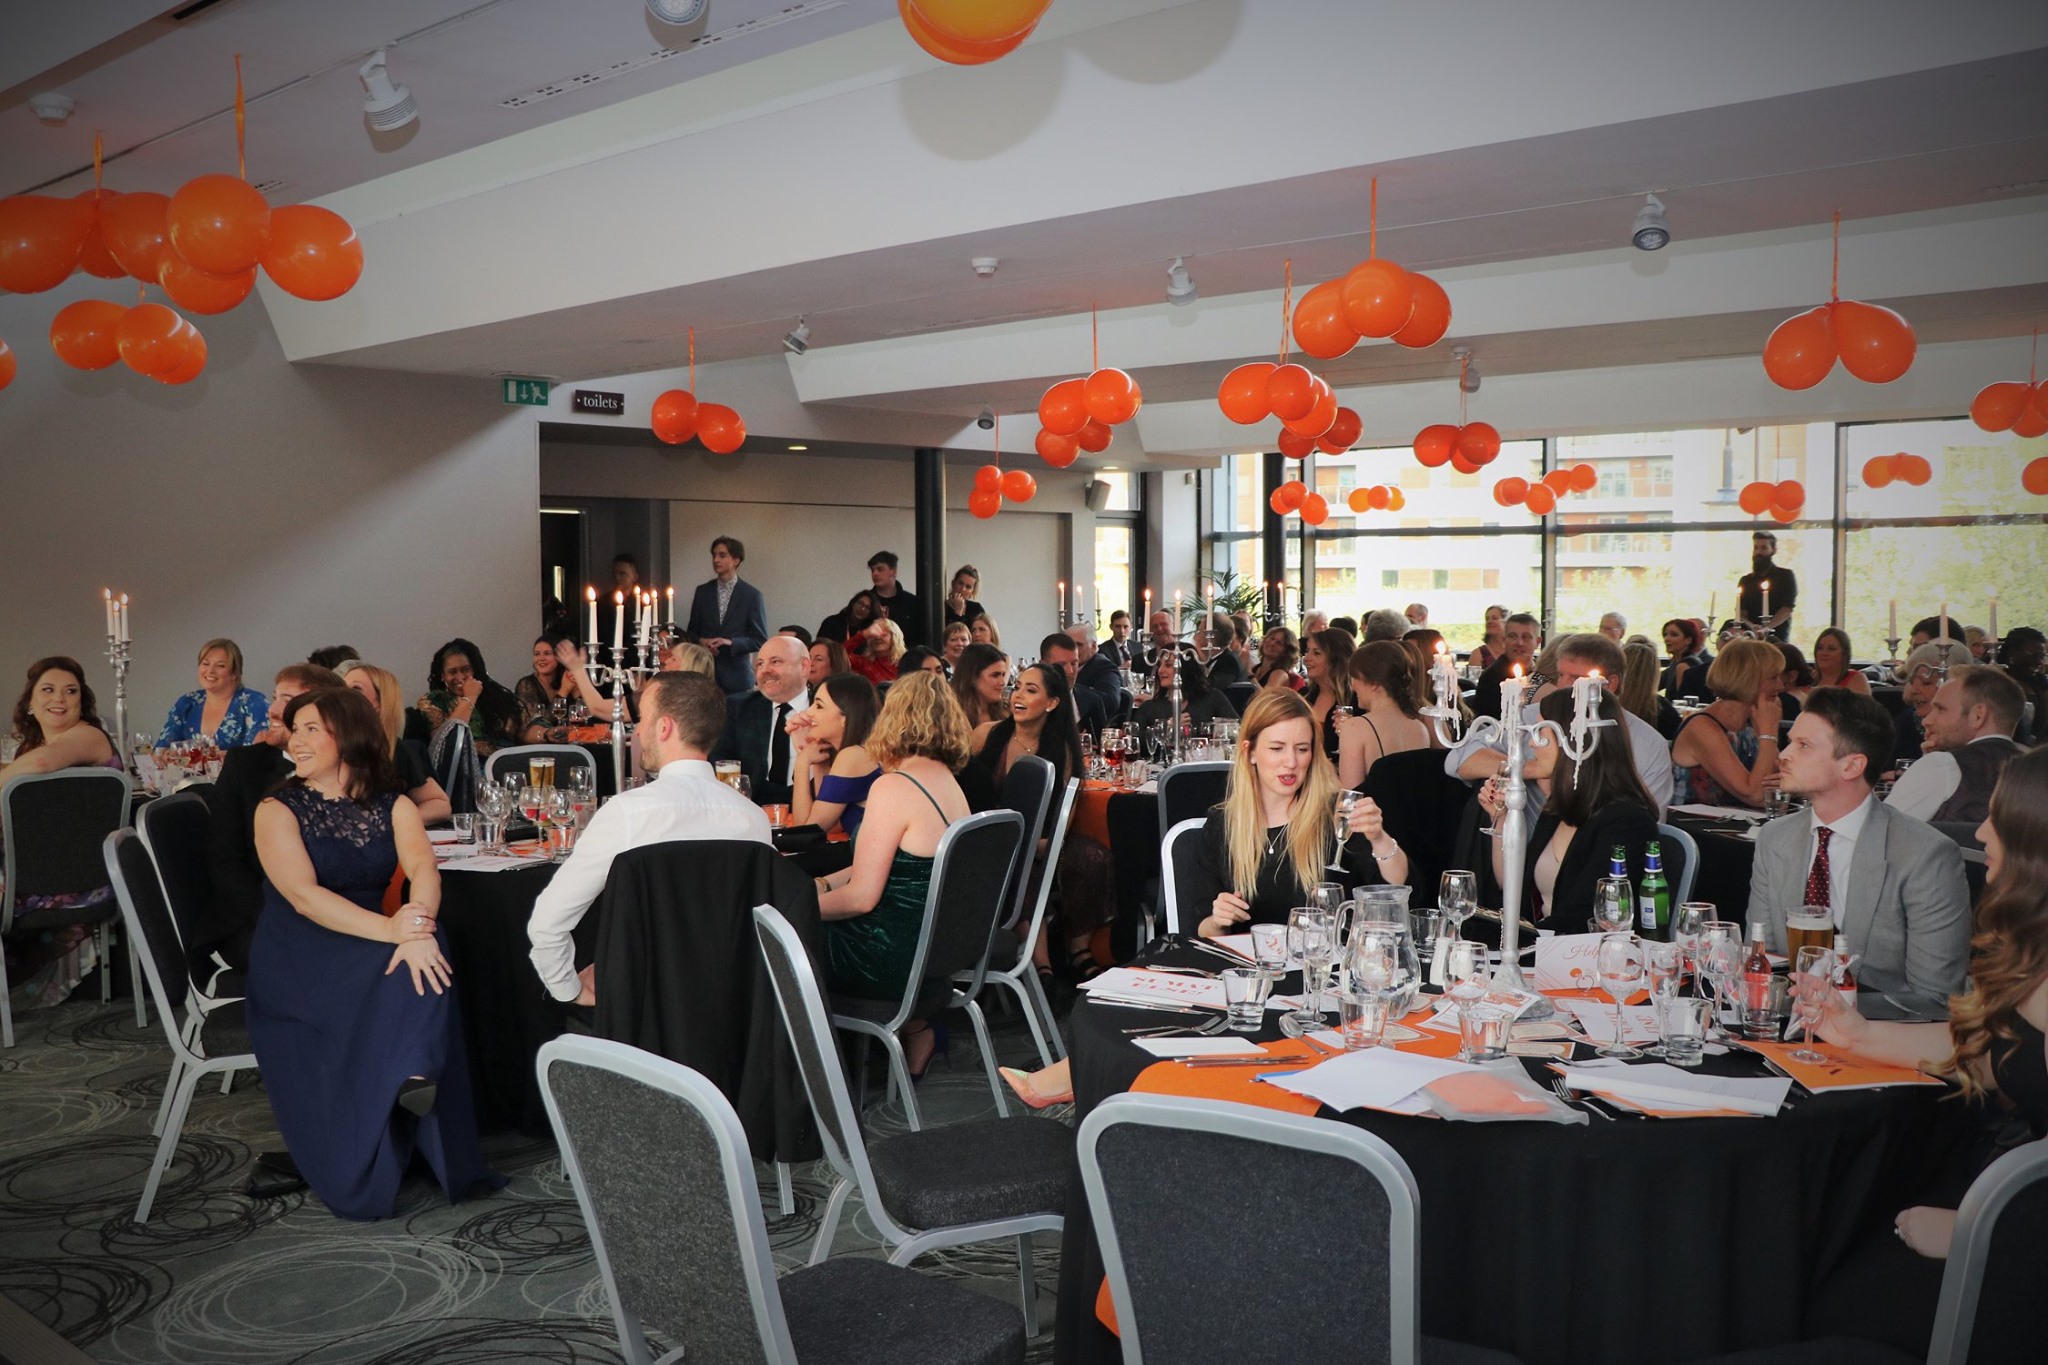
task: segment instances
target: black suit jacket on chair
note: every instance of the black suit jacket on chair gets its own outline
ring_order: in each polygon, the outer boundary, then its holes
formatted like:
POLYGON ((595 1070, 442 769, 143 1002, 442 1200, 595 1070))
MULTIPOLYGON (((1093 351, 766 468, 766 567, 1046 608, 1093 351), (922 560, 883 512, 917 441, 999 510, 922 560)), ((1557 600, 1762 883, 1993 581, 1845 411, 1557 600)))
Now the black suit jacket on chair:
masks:
MULTIPOLYGON (((775 704, 756 690, 730 700, 726 728, 710 757, 714 760, 737 760, 749 782, 753 799, 758 805, 787 804, 791 800, 792 784, 787 781, 772 787, 767 780, 767 754, 775 704)), ((795 754, 792 746, 791 764, 793 769, 795 754)))
POLYGON ((254 744, 227 750, 210 798, 207 857, 215 895, 203 906, 197 907, 186 948, 193 961, 203 961, 208 953, 229 945, 225 955, 236 968, 247 968, 246 960, 234 961, 239 953, 230 946, 238 937, 246 940, 262 908, 264 875, 255 849, 253 823, 258 804, 293 771, 293 765, 278 748, 267 744, 254 744))

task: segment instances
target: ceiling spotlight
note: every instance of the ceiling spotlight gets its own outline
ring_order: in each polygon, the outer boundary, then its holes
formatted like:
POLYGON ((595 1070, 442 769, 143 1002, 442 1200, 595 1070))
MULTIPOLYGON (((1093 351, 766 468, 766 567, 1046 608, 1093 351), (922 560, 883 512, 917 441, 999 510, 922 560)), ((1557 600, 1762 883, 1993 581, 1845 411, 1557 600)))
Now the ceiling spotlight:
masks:
POLYGON ((794 355, 803 355, 809 348, 810 330, 804 318, 800 316, 797 325, 783 337, 782 344, 785 350, 794 355))
POLYGON ((1185 266, 1182 258, 1176 257, 1170 265, 1168 271, 1167 298, 1170 304, 1180 306, 1192 304, 1198 297, 1197 287, 1185 266))
POLYGON ((408 87, 394 84, 387 72, 387 51, 380 48, 358 70, 368 95, 363 107, 372 127, 380 131, 392 131, 418 120, 419 109, 408 87))
POLYGON ((674 26, 682 26, 694 23, 703 17, 708 7, 708 0, 647 0, 646 8, 652 17, 659 22, 674 26))
POLYGON ((1648 251, 1659 250, 1668 244, 1671 234, 1665 207, 1655 194, 1646 196, 1646 202, 1635 217, 1632 233, 1632 242, 1637 249, 1648 251))
POLYGON ((1472 359, 1471 347, 1458 346, 1453 348, 1454 354, 1461 362, 1460 389, 1467 394, 1473 394, 1479 391, 1481 383, 1481 377, 1476 361, 1472 359))
POLYGON ((54 91, 32 96, 29 101, 30 108, 39 121, 48 126, 61 126, 68 121, 75 109, 75 101, 70 97, 54 91))
POLYGON ((988 430, 993 428, 995 424, 995 417, 991 407, 984 406, 976 418, 976 426, 983 430, 988 430))

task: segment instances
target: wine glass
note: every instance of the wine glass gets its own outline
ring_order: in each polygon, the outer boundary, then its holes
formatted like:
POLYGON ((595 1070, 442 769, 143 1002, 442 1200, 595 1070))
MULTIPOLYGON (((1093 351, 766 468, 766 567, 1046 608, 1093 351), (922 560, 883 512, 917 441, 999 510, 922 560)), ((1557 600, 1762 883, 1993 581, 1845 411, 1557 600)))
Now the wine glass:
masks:
POLYGON ((566 788, 550 787, 541 794, 539 814, 550 849, 551 861, 564 861, 568 856, 572 841, 570 831, 575 827, 576 813, 572 795, 566 788))
POLYGON ((1594 921, 1600 932, 1608 934, 1626 933, 1632 928, 1634 916, 1633 893, 1629 878, 1609 876, 1598 879, 1594 907, 1594 921))
POLYGON ((545 793, 543 789, 527 783, 519 788, 517 799, 517 809, 528 823, 539 826, 541 822, 542 807, 545 793))
POLYGON ((1442 873, 1440 880, 1438 907, 1452 926, 1452 938, 1462 938, 1462 926, 1477 909, 1477 880, 1475 871, 1450 869, 1442 873))
POLYGON ((513 797, 504 787, 494 783, 484 783, 478 789, 476 798, 477 812, 482 818, 483 827, 480 833, 478 853, 503 852, 504 823, 512 808, 513 797))
POLYGON ((1611 933, 1603 937, 1599 946, 1596 964, 1600 982, 1614 1003, 1615 1038, 1611 1043, 1598 1049, 1598 1055, 1619 1059, 1636 1059, 1642 1052, 1624 1042, 1624 1003, 1642 984, 1645 972, 1643 956, 1633 936, 1625 933, 1611 933))
POLYGON ((1814 1064, 1828 1063, 1833 1060, 1814 1047, 1814 1031, 1825 1011, 1826 1003, 1834 989, 1832 949, 1815 945, 1808 945, 1800 948, 1791 979, 1797 1019, 1802 1029, 1801 1046, 1789 1055, 1794 1060, 1814 1064))
POLYGON ((1349 820, 1365 798, 1358 792, 1351 789, 1337 792, 1334 803, 1334 842, 1330 861, 1327 865, 1330 870, 1341 871, 1346 870, 1341 860, 1342 853, 1349 836, 1349 820))
POLYGON ((1699 943, 1705 924, 1714 918, 1715 909, 1711 902, 1683 902, 1674 913, 1672 928, 1672 939, 1681 949, 1681 973, 1696 975, 1698 970, 1698 955, 1699 943))
MULTIPOLYGON (((1465 1011, 1486 996, 1490 983, 1485 946, 1479 942, 1459 939, 1449 945, 1446 971, 1449 984, 1446 993, 1455 1004, 1461 1023, 1465 1011)), ((1460 1060, 1471 1060, 1461 1040, 1460 1060)))
POLYGON ((1730 1041, 1729 1034, 1719 1025, 1720 1008, 1732 1003, 1731 985, 1741 968, 1742 954, 1739 926, 1730 921, 1710 921, 1703 926, 1697 950, 1697 963, 1700 975, 1705 979, 1710 997, 1715 1001, 1716 1007, 1710 1040, 1722 1043, 1730 1041))
POLYGON ((1332 958, 1331 927, 1326 916, 1312 905, 1290 909, 1288 923, 1288 959, 1300 967, 1303 977, 1302 1006, 1281 1018, 1282 1033, 1293 1037, 1322 1028, 1318 997, 1332 958))
MULTIPOLYGON (((1641 944, 1649 986, 1652 1009, 1658 1009, 1664 1000, 1677 996, 1682 978, 1683 949, 1677 942, 1648 941, 1641 944)), ((1644 1049, 1645 1055, 1662 1058, 1666 1052, 1661 1040, 1644 1049)))

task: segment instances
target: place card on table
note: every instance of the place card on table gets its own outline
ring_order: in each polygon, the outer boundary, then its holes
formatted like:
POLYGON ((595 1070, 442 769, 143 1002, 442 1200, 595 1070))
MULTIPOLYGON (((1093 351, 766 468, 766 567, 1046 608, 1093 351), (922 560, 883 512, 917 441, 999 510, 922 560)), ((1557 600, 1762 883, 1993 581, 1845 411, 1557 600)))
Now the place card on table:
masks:
POLYGON ((1263 1049, 1248 1039, 1241 1037, 1185 1037, 1181 1038, 1151 1038, 1134 1040, 1139 1048, 1157 1057, 1170 1058, 1213 1056, 1263 1055, 1263 1049))
POLYGON ((1669 810, 1674 813, 1682 813, 1715 820, 1729 820, 1758 821, 1763 819, 1761 812, 1749 808, 1695 803, 1670 806, 1669 810))
POLYGON ((1108 969, 1081 986, 1081 991, 1092 998, 1100 996, 1116 1002, 1221 1009, 1225 1006, 1222 981, 1213 978, 1118 967, 1108 969))
POLYGON ((1593 933, 1579 934, 1556 934, 1541 936, 1536 940, 1533 984, 1538 991, 1585 989, 1598 987, 1597 964, 1598 947, 1604 935, 1593 933))
POLYGON ((451 858, 440 863, 441 870, 448 871, 483 872, 498 872, 545 865, 549 857, 544 853, 525 856, 516 855, 483 854, 465 858, 451 858))

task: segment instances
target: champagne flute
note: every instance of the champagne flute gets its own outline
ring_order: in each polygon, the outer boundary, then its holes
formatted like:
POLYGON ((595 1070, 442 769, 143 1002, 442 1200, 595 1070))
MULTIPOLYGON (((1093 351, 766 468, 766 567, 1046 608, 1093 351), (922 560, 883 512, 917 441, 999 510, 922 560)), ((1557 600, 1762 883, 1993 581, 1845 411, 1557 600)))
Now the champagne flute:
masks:
POLYGON ((1800 948, 1792 977, 1796 1015, 1802 1030, 1802 1045, 1790 1054, 1791 1059, 1812 1064, 1821 1064, 1834 1060, 1814 1047, 1814 1030, 1825 1012, 1826 1002, 1834 990, 1832 949, 1813 945, 1800 948))
POLYGON ((1450 869, 1443 872, 1440 879, 1438 907, 1452 926, 1452 937, 1461 939, 1463 925, 1477 909, 1477 880, 1475 871, 1450 869))
POLYGON ((1601 984, 1613 1000, 1615 1037, 1612 1043, 1597 1049, 1598 1055, 1618 1059, 1638 1059, 1643 1053, 1625 1042, 1624 1003, 1640 986, 1644 977, 1644 965, 1642 955, 1632 935, 1624 933, 1611 933, 1603 937, 1599 947, 1596 965, 1601 984))
POLYGON ((1355 790, 1341 790, 1336 795, 1334 805, 1334 842, 1330 861, 1327 865, 1330 870, 1343 872, 1342 853, 1349 836, 1349 820, 1365 798, 1355 790))
POLYGON ((1327 968, 1329 953, 1329 927, 1327 919, 1314 906, 1301 906, 1290 909, 1288 921, 1288 959, 1301 968, 1303 979, 1303 993, 1300 1007, 1286 1015, 1280 1021, 1282 1032, 1292 1038, 1322 1027, 1320 1012, 1314 1008, 1319 980, 1314 964, 1320 959, 1327 968))
POLYGON ((1730 994, 1731 984, 1740 969, 1742 954, 1739 926, 1728 921, 1709 921, 1702 929, 1697 960, 1700 976, 1705 980, 1710 998, 1715 1002, 1715 1014, 1710 1033, 1710 1041, 1725 1043, 1731 1040, 1720 1024, 1719 1015, 1722 1006, 1733 1003, 1730 994))
POLYGON ((1674 913, 1672 928, 1673 941, 1679 944, 1682 956, 1681 974, 1697 975, 1700 942, 1705 924, 1714 919, 1715 909, 1711 902, 1683 902, 1674 913))

